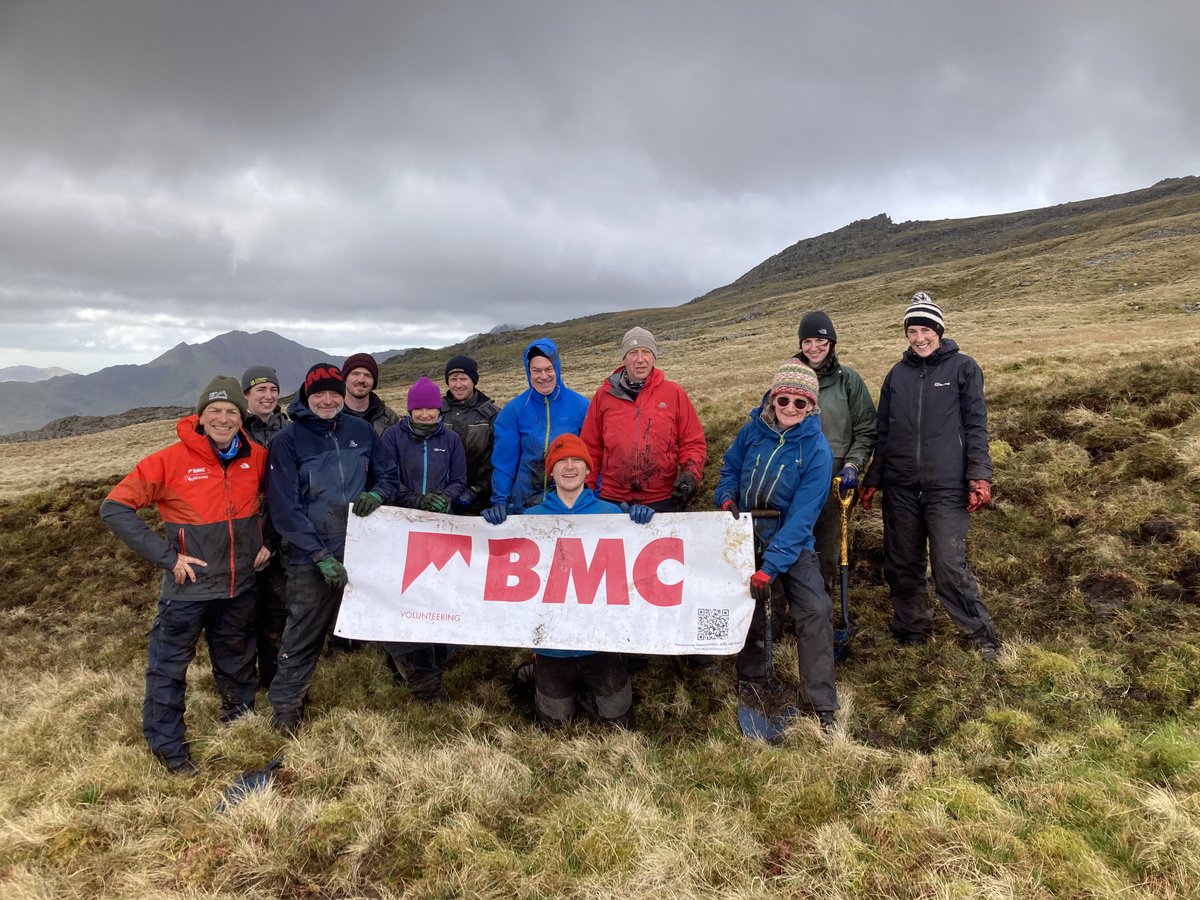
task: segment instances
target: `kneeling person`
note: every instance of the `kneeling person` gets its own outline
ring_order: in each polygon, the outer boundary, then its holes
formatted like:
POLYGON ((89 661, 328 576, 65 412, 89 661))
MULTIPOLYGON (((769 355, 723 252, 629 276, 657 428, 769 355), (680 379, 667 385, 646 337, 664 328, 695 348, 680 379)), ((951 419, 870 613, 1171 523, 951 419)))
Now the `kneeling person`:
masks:
MULTIPOLYGON (((595 712, 601 722, 631 728, 633 724, 631 684, 624 656, 618 653, 577 650, 536 649, 534 668, 535 708, 539 720, 546 724, 561 725, 571 720, 576 712, 576 698, 580 690, 590 692, 594 698, 595 712)), ((562 434, 551 443, 545 458, 545 471, 555 485, 541 503, 525 510, 525 515, 622 514, 625 510, 614 504, 600 499, 584 484, 592 468, 592 459, 584 442, 574 434, 562 434)), ((654 514, 649 507, 634 505, 629 510, 630 517, 644 525, 654 514)))

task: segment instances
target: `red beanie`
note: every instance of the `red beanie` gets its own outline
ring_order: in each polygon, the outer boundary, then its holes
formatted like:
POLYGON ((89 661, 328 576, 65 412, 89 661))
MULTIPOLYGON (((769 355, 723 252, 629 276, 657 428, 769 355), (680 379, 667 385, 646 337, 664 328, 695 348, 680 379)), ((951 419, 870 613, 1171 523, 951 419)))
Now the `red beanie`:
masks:
POLYGON ((553 440, 548 449, 545 459, 545 471, 548 476, 556 462, 562 459, 572 457, 580 459, 587 465, 589 471, 594 470, 593 460, 586 445, 581 438, 574 434, 564 433, 553 440))
POLYGON ((371 354, 367 353, 357 353, 348 357, 341 368, 342 374, 347 375, 355 368, 364 368, 369 372, 372 378, 372 388, 378 386, 379 378, 379 370, 377 362, 371 354))

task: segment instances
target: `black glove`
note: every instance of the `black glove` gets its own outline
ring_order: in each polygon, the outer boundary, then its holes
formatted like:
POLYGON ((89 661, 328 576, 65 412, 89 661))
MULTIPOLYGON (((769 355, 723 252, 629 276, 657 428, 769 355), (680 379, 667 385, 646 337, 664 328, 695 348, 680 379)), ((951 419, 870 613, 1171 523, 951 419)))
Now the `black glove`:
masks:
POLYGON ((740 519, 740 511, 736 499, 730 498, 721 505, 721 509, 729 511, 733 518, 736 520, 740 519))
POLYGON ((675 480, 671 497, 681 506, 686 507, 698 490, 698 485, 693 475, 686 470, 680 472, 675 480))
POLYGON ((455 513, 465 513, 473 504, 475 500, 475 496, 472 491, 468 490, 452 501, 452 508, 455 513))

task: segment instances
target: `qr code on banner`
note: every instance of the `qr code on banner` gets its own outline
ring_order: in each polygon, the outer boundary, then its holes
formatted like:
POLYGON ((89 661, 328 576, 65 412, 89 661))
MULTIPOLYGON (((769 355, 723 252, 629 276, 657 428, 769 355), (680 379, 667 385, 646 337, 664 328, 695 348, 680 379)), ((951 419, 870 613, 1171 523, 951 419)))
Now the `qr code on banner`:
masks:
POLYGON ((730 609, 721 609, 699 608, 697 612, 698 640, 725 640, 729 638, 730 615, 730 609))

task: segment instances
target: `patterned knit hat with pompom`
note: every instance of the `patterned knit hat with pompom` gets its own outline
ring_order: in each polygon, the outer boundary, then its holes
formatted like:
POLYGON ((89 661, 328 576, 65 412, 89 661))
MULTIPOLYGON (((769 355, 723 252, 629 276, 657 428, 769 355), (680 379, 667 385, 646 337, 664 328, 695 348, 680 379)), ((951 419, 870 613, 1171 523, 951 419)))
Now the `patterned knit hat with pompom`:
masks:
POLYGON ((805 365, 791 361, 781 366, 774 375, 769 395, 772 400, 779 394, 788 394, 802 396, 809 400, 813 412, 819 413, 817 406, 819 391, 819 379, 812 369, 805 365))

